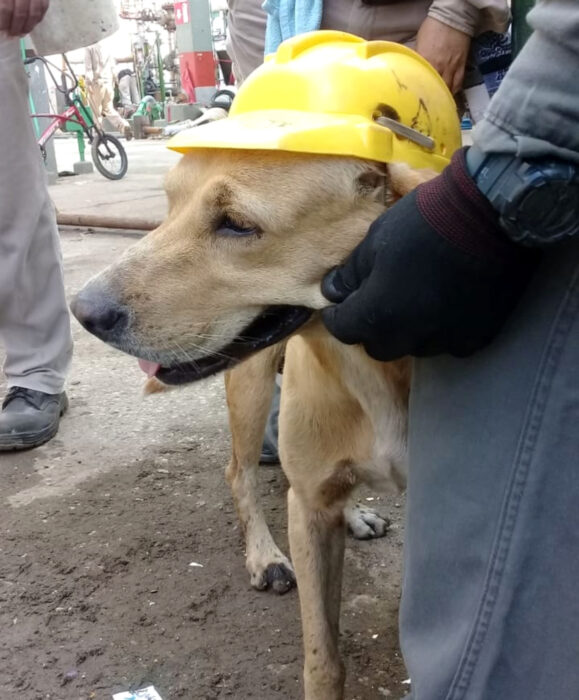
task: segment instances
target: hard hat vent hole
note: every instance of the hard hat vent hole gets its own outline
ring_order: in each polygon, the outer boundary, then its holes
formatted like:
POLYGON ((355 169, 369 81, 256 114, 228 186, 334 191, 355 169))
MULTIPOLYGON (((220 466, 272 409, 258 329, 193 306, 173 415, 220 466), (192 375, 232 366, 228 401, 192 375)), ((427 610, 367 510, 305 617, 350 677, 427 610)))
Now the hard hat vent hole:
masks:
POLYGON ((394 108, 389 105, 383 104, 379 104, 374 110, 372 116, 373 119, 376 120, 382 117, 386 117, 399 122, 401 121, 400 115, 398 113, 394 108))

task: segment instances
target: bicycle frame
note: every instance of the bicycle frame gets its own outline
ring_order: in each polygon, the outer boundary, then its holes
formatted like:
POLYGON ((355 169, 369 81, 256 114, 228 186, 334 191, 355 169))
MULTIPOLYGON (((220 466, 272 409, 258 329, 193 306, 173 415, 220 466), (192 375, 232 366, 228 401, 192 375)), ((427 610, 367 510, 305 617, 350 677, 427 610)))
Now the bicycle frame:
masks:
POLYGON ((78 145, 81 161, 84 161, 84 153, 85 149, 84 136, 92 147, 93 162, 101 174, 110 179, 119 179, 126 174, 128 162, 125 150, 119 141, 110 135, 106 135, 97 122, 76 91, 79 86, 78 80, 65 54, 62 57, 67 68, 61 71, 61 83, 56 79, 52 69, 60 70, 43 57, 34 56, 24 60, 25 65, 37 60, 43 63, 56 88, 64 97, 66 104, 66 109, 61 113, 37 113, 30 115, 36 119, 43 118, 51 120, 37 140, 40 150, 45 161, 47 157, 46 146, 57 130, 73 124, 78 128, 72 130, 77 132, 78 145), (116 171, 110 170, 105 163, 120 156, 120 169, 116 171), (71 80, 72 84, 67 83, 71 80))
POLYGON ((80 125, 91 144, 94 137, 92 132, 95 124, 88 124, 74 101, 62 114, 46 113, 38 113, 31 116, 37 118, 49 118, 53 119, 38 139, 38 145, 43 148, 56 131, 64 126, 66 122, 74 123, 80 125))
POLYGON ((54 66, 42 57, 33 57, 24 62, 31 62, 35 60, 42 61, 58 90, 64 95, 67 106, 66 110, 61 114, 57 113, 37 113, 30 115, 34 118, 47 118, 52 120, 37 140, 39 146, 43 151, 46 144, 58 129, 63 128, 67 122, 79 125, 88 139, 89 143, 92 144, 96 131, 97 135, 100 131, 98 126, 86 111, 81 99, 74 93, 78 86, 78 81, 66 56, 63 53, 63 58, 73 83, 70 87, 67 87, 65 78, 63 76, 63 86, 59 88, 59 84, 51 70, 54 66))

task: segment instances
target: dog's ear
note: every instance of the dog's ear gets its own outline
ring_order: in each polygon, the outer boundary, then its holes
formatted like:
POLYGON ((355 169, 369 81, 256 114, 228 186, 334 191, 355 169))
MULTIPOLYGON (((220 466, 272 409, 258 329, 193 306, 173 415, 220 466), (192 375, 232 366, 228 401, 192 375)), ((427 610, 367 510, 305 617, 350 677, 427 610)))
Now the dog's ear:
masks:
POLYGON ((414 169, 403 163, 382 164, 376 163, 368 163, 368 168, 358 176, 356 184, 359 193, 362 197, 376 201, 388 207, 417 187, 418 185, 431 179, 437 175, 435 171, 428 169, 414 169))
POLYGON ((367 169, 357 176, 356 183, 357 192, 362 198, 374 201, 384 205, 388 206, 394 201, 391 197, 390 176, 386 165, 372 162, 367 162, 367 169))

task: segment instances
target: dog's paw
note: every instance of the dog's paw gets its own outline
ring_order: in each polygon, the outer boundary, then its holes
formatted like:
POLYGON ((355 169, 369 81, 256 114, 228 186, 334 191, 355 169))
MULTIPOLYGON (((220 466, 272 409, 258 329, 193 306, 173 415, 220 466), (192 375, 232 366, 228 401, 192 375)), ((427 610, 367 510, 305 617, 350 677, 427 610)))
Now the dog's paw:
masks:
POLYGON ((344 514, 348 528, 354 538, 359 539, 372 539, 385 536, 391 522, 372 509, 357 503, 346 506, 344 514))
POLYGON ((287 563, 281 562, 274 562, 256 571, 251 574, 251 585, 258 590, 266 590, 270 589, 281 595, 286 593, 296 586, 296 579, 294 571, 287 559, 287 563))

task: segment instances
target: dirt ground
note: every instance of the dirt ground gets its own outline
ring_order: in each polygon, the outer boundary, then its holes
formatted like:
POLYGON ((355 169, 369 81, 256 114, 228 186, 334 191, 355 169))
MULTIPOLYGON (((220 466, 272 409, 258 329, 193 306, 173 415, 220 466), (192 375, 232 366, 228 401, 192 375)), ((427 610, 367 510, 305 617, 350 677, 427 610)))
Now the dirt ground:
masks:
MULTIPOLYGON (((301 642, 296 591, 283 596, 251 590, 244 565, 242 540, 223 472, 229 453, 229 438, 221 377, 174 393, 141 397, 142 377, 135 362, 92 338, 75 323, 75 358, 69 382, 70 410, 55 441, 32 452, 0 456, 3 507, 0 511, 0 693, 1 700, 110 700, 113 693, 153 684, 164 700, 236 699, 277 700, 301 697, 301 642)), ((380 541, 347 543, 341 645, 347 668, 347 700, 400 699, 408 687, 402 683, 406 676, 397 643, 397 613, 400 582, 403 500, 395 496, 379 499, 364 493, 392 522, 391 532, 380 541)), ((128 236, 63 233, 68 293, 72 293, 133 241, 128 236)), ((273 533, 287 552, 285 491, 287 485, 279 468, 263 467, 260 487, 273 533)))

